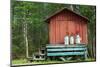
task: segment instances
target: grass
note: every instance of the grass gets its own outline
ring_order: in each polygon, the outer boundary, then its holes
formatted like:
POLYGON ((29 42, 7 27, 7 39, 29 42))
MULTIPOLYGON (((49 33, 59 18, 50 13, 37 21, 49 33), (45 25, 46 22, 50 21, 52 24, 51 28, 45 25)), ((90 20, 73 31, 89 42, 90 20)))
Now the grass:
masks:
POLYGON ((21 64, 52 64, 57 63, 55 64, 60 63, 70 63, 83 62, 88 62, 95 61, 95 59, 87 58, 89 59, 83 60, 85 61, 81 60, 69 60, 63 61, 51 60, 39 61, 28 62, 26 59, 18 59, 12 60, 12 65, 13 65, 16 64, 14 65, 18 64, 20 65, 21 64))
POLYGON ((12 64, 23 64, 27 63, 27 60, 25 59, 14 59, 16 60, 12 60, 12 64))

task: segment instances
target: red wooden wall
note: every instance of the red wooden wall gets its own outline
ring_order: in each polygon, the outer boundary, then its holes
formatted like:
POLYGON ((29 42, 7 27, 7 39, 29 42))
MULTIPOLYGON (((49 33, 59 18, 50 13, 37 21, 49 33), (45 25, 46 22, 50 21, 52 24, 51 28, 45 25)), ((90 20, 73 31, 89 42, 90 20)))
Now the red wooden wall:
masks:
POLYGON ((87 44, 88 43, 87 34, 87 21, 82 18, 83 17, 78 16, 75 14, 69 11, 63 11, 59 13, 54 16, 50 19, 49 26, 49 36, 50 44, 63 44, 64 42, 64 37, 66 36, 66 32, 69 32, 69 35, 72 33, 75 35, 78 30, 79 32, 79 34, 82 40, 81 41, 82 43, 86 43, 87 44))

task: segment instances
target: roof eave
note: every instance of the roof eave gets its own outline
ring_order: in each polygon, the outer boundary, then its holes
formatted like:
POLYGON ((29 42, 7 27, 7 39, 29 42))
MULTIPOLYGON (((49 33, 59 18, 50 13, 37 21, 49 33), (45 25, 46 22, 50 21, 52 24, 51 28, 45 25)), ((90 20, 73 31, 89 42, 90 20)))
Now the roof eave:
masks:
POLYGON ((89 19, 86 17, 77 13, 76 12, 71 10, 67 8, 64 8, 56 12, 50 16, 48 17, 43 21, 48 22, 49 22, 52 17, 64 10, 67 10, 83 18, 89 22, 89 19))

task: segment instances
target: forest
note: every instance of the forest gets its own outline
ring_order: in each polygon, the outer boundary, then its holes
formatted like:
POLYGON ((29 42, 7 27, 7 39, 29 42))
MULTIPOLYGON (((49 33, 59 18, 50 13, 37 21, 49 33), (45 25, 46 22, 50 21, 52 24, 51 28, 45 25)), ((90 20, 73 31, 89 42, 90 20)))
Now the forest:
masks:
POLYGON ((12 59, 17 59, 29 57, 32 57, 32 54, 37 51, 38 51, 38 47, 39 48, 42 46, 44 46, 49 43, 48 36, 48 24, 44 21, 47 17, 51 15, 56 11, 65 7, 71 10, 76 12, 77 13, 87 17, 89 19, 88 26, 88 42, 89 40, 88 45, 88 57, 92 58, 96 58, 96 6, 90 5, 83 5, 67 4, 51 3, 37 2, 33 2, 17 1, 12 1, 11 8, 11 42, 12 40, 11 49, 12 59), (28 53, 27 51, 28 49, 28 53), (27 47, 29 48, 26 48, 27 47))

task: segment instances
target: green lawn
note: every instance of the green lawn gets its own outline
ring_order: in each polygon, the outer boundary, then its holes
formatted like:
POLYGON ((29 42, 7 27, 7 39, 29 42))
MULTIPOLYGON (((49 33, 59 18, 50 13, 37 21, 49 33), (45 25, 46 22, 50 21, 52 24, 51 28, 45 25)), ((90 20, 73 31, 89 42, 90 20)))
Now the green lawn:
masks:
POLYGON ((95 61, 95 59, 93 59, 89 58, 89 59, 84 60, 86 61, 78 60, 71 60, 67 61, 69 60, 63 61, 58 61, 54 60, 50 61, 52 60, 41 61, 37 61, 29 62, 25 59, 20 59, 12 60, 12 65, 17 64, 46 64, 59 63, 70 63, 74 62, 72 63, 79 62, 86 62, 95 61))

